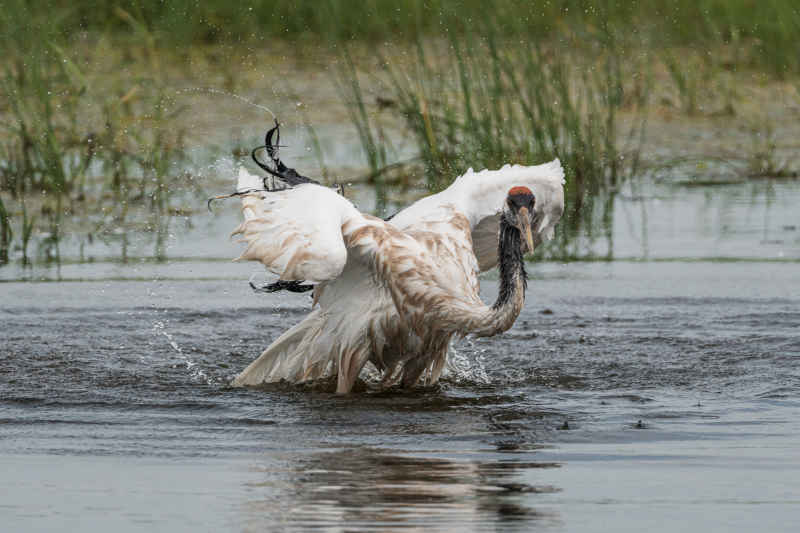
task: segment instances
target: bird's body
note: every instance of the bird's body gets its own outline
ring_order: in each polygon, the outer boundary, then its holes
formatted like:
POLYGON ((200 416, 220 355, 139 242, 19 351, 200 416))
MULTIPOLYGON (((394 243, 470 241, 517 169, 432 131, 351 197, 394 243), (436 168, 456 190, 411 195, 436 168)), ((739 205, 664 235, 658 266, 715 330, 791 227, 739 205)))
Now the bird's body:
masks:
MULTIPOLYGON (((248 246, 240 258, 259 260, 283 280, 305 280, 316 283, 312 313, 281 336, 234 380, 234 385, 252 385, 283 380, 297 383, 337 375, 337 393, 349 393, 365 363, 370 362, 382 373, 385 386, 400 381, 406 386, 437 381, 445 364, 450 340, 457 335, 494 335, 510 328, 524 305, 525 278, 523 253, 550 236, 563 211, 563 171, 558 161, 533 167, 507 166, 497 171, 467 172, 443 192, 419 200, 387 222, 359 212, 351 203, 330 189, 309 183, 278 192, 254 192, 243 196, 244 221, 234 233, 242 235, 248 246), (479 273, 500 263, 500 295, 493 306, 484 305, 479 296, 479 273)), ((238 190, 252 190, 258 178, 241 171, 238 190)))

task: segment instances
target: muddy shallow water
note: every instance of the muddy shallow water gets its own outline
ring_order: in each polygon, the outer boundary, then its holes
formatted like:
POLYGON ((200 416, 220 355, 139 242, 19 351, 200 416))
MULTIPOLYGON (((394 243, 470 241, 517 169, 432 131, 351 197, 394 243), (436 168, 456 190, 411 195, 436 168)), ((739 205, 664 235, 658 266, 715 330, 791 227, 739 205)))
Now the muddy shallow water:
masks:
MULTIPOLYGON (((0 514, 8 531, 116 530, 303 530, 552 531, 737 530, 793 531, 800 506, 800 451, 800 279, 797 262, 623 262, 531 265, 527 306, 512 330, 497 338, 464 340, 456 346, 448 376, 439 387, 412 391, 364 392, 341 398, 328 392, 277 385, 257 390, 232 389, 226 383, 274 338, 309 310, 307 295, 256 295, 245 284, 253 266, 197 262, 171 263, 162 279, 1 284, 0 375, 0 514)), ((489 278, 483 282, 484 299, 493 299, 497 284, 489 278)))

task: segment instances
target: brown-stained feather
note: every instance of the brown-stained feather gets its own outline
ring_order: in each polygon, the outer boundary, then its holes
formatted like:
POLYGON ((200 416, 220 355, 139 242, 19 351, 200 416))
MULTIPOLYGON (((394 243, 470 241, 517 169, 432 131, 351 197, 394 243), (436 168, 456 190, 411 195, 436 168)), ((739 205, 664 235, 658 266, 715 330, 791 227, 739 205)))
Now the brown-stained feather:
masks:
POLYGON ((294 252, 283 273, 280 277, 280 279, 289 280, 296 279, 303 276, 298 276, 295 272, 296 267, 304 262, 311 260, 313 258, 313 254, 301 248, 294 252))
MULTIPOLYGON (((339 277, 315 286, 311 311, 306 319, 280 338, 237 378, 236 385, 280 379, 304 381, 337 374, 337 393, 349 393, 365 364, 370 360, 383 374, 381 384, 386 387, 398 382, 409 388, 421 382, 432 384, 437 382, 446 364, 448 347, 454 335, 494 335, 510 328, 524 303, 524 279, 513 279, 509 290, 512 297, 498 306, 489 306, 480 300, 478 275, 479 271, 469 220, 452 206, 445 206, 438 218, 420 221, 412 230, 404 231, 373 216, 360 214, 355 209, 335 220, 348 260, 339 277)), ((305 229, 267 215, 251 196, 244 203, 254 213, 233 232, 243 235, 248 244, 242 258, 259 260, 272 269, 284 264, 281 279, 297 279, 304 265, 326 260, 325 250, 315 251, 313 237, 305 229), (281 232, 263 237, 275 225, 280 225, 281 232)))

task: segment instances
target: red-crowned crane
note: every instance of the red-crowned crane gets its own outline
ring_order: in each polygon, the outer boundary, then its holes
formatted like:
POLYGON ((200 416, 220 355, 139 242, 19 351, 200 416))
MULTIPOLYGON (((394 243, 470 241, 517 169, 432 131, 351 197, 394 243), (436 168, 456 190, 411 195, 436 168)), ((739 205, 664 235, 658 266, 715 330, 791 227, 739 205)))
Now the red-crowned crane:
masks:
POLYGON ((509 329, 519 315, 525 300, 526 278, 523 256, 544 240, 551 238, 564 209, 564 174, 559 160, 536 166, 507 165, 498 170, 468 171, 445 190, 419 200, 387 221, 359 212, 352 203, 332 189, 312 183, 300 183, 275 192, 263 191, 262 179, 241 168, 236 194, 242 196, 244 222, 234 231, 249 245, 239 258, 260 261, 284 282, 314 282, 313 303, 309 316, 283 334, 233 380, 235 387, 285 380, 296 383, 337 375, 337 393, 349 393, 362 369, 369 361, 382 373, 385 386, 401 381, 404 387, 436 383, 445 365, 450 341, 457 335, 493 336, 509 329), (499 294, 493 305, 486 305, 479 297, 479 274, 499 264, 499 294))

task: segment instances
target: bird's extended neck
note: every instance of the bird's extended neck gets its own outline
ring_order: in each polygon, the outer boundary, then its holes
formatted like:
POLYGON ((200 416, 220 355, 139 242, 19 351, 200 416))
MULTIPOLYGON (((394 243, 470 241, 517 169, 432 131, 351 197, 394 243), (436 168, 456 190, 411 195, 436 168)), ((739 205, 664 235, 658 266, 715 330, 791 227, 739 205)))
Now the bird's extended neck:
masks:
POLYGON ((522 237, 519 230, 502 217, 500 223, 499 241, 498 248, 500 283, 498 298, 491 307, 491 311, 486 324, 485 331, 477 332, 491 335, 505 331, 511 327, 523 308, 527 283, 527 276, 524 265, 524 258, 522 248, 522 237))
POLYGON ((470 309, 462 309, 462 313, 453 314, 461 320, 453 321, 459 330, 478 336, 492 336, 507 331, 514 323, 524 305, 527 280, 522 249, 522 236, 519 230, 501 216, 498 249, 500 282, 498 298, 492 306, 482 306, 482 310, 470 309))
POLYGON ((504 219, 501 219, 498 249, 500 282, 498 298, 491 308, 495 310, 500 310, 510 306, 515 309, 514 319, 518 315, 524 302, 524 297, 527 286, 527 276, 524 265, 524 258, 521 246, 522 237, 520 231, 504 219))

